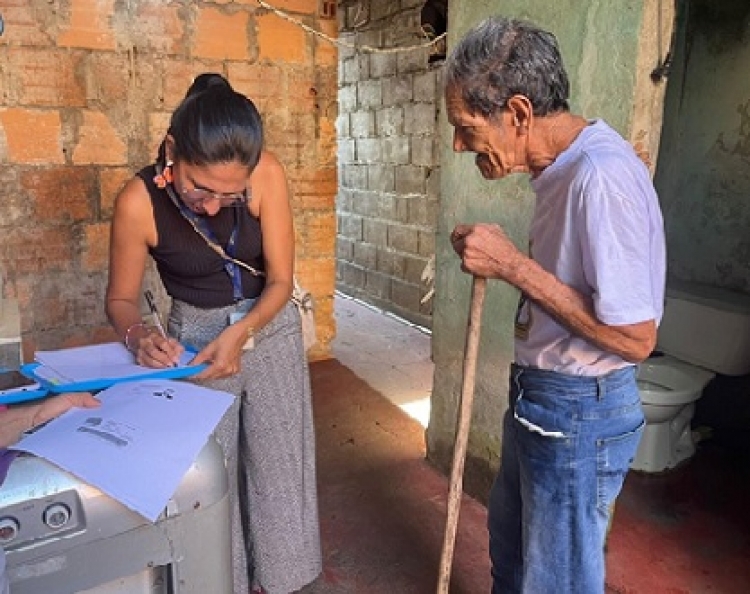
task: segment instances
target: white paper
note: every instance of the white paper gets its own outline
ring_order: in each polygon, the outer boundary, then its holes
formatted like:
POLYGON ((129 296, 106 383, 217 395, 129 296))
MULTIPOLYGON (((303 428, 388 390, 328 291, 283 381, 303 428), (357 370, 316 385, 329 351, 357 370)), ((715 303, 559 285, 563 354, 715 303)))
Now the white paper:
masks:
MULTIPOLYGON (((35 359, 40 365, 33 370, 35 375, 54 384, 68 384, 103 379, 127 379, 155 373, 155 369, 138 365, 133 356, 122 343, 114 342, 52 351, 39 351, 35 353, 35 359)), ((195 353, 184 351, 179 363, 180 367, 188 366, 195 353)))
POLYGON ((96 409, 73 409, 22 439, 14 448, 42 457, 106 493, 153 522, 158 518, 192 463, 235 398, 232 394, 206 388, 184 381, 155 379, 133 381, 115 385, 97 394, 103 405, 96 409))

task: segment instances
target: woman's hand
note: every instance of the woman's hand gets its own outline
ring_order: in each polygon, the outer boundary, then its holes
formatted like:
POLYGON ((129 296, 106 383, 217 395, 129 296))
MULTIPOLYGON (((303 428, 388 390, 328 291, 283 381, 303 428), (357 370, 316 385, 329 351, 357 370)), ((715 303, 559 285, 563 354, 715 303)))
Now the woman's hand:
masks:
POLYGON ((8 447, 17 441, 25 431, 45 423, 74 407, 93 408, 100 406, 100 402, 91 393, 85 392, 75 392, 48 397, 43 400, 29 404, 12 405, 6 410, 0 413, 0 447, 8 447))
MULTIPOLYGON (((172 338, 165 338, 156 328, 147 328, 145 333, 137 339, 137 350, 133 351, 137 363, 143 366, 160 369, 174 367, 179 363, 181 355, 184 351, 184 347, 176 340, 172 338)), ((129 341, 131 346, 134 341, 129 341)))
POLYGON ((40 425, 62 414, 68 410, 75 407, 90 408, 97 408, 102 404, 90 392, 73 392, 46 398, 35 405, 30 405, 33 412, 31 423, 31 428, 40 425))
POLYGON ((203 363, 209 363, 209 367, 193 377, 197 379, 220 379, 230 377, 240 372, 241 368, 241 359, 244 345, 248 339, 248 333, 244 326, 237 323, 229 326, 213 341, 206 346, 192 361, 190 365, 197 365, 203 363))

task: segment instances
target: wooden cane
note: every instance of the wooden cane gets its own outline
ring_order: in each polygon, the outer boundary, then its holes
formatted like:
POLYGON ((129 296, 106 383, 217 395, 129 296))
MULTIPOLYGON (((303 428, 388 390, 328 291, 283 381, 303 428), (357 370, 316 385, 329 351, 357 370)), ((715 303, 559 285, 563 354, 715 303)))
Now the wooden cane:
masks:
POLYGON ((474 276, 472 283, 471 302, 464 357, 461 397, 454 449, 447 510, 447 515, 443 546, 441 556, 437 594, 447 594, 449 590, 450 577, 462 490, 464 464, 472 413, 482 309, 486 288, 486 278, 474 276))

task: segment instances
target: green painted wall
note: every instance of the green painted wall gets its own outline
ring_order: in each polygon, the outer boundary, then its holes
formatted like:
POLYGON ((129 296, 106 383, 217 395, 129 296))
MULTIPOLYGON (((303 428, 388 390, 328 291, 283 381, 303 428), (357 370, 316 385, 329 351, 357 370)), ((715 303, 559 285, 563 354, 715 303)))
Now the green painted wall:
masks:
MULTIPOLYGON (((436 367, 430 424, 427 432, 428 458, 446 472, 450 467, 461 386, 464 345, 468 315, 471 279, 460 271, 458 260, 447 241, 450 232, 458 222, 495 221, 521 246, 525 246, 528 222, 533 206, 526 175, 493 182, 483 180, 473 164, 473 155, 455 155, 451 148, 452 131, 443 117, 441 124, 442 178, 441 203, 436 244, 437 270, 433 325, 433 355, 436 367)), ((572 109, 586 117, 602 117, 627 136, 633 107, 636 61, 643 2, 631 0, 559 0, 553 3, 546 0, 507 0, 503 1, 451 0, 449 11, 449 47, 474 24, 489 15, 500 14, 529 19, 555 32, 560 42, 566 66, 571 79, 572 109)), ((498 464, 502 414, 507 406, 507 374, 512 355, 512 328, 518 295, 516 290, 497 281, 490 281, 485 302, 472 427, 464 477, 466 491, 480 498, 485 497, 498 464)))
POLYGON ((680 13, 674 71, 670 76, 666 99, 663 133, 655 181, 663 207, 667 237, 670 276, 728 288, 750 293, 750 33, 750 3, 746 0, 692 0, 680 13))

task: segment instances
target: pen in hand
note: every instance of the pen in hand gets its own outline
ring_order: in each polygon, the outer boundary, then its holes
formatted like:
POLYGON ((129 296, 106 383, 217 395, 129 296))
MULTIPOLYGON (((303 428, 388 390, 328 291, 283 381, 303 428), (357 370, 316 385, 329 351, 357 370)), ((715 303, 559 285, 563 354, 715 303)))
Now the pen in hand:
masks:
MULTIPOLYGON (((161 336, 168 342, 169 338, 164 327, 152 293, 150 290, 144 291, 144 296, 147 302, 150 311, 154 320, 155 325, 161 336)), ((177 366, 177 363, 173 362, 173 366, 177 366)))

